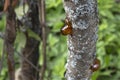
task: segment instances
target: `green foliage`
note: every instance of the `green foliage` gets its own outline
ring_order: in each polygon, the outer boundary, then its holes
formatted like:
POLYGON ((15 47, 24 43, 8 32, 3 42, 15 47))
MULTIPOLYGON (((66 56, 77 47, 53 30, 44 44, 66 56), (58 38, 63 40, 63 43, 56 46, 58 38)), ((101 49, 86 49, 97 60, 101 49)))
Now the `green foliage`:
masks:
MULTIPOLYGON (((95 79, 102 80, 119 80, 119 76, 120 70, 119 72, 120 66, 120 62, 118 62, 120 58, 120 44, 119 40, 120 34, 120 14, 120 3, 116 3, 115 0, 108 0, 102 1, 104 0, 98 0, 99 17, 100 21, 99 26, 98 38, 97 49, 97 56, 101 61, 101 66, 100 70, 94 73, 92 77, 92 80, 97 80, 95 79)), ((66 38, 60 35, 58 35, 58 33, 60 29, 63 25, 62 19, 63 21, 65 17, 65 14, 63 10, 63 7, 59 7, 62 6, 60 2, 55 0, 48 0, 47 5, 47 23, 49 28, 50 26, 51 30, 49 31, 51 31, 48 38, 50 38, 50 37, 56 40, 49 39, 51 40, 48 39, 49 47, 50 47, 49 50, 48 56, 54 56, 55 59, 52 61, 53 60, 49 60, 50 64, 52 64, 52 69, 51 67, 53 73, 51 73, 51 80, 62 80, 63 76, 59 76, 64 73, 59 74, 59 70, 64 71, 64 66, 63 64, 62 66, 63 68, 60 68, 62 67, 57 64, 61 63, 59 61, 59 59, 63 59, 64 62, 66 59, 67 48, 63 45, 66 45, 66 40, 62 41, 57 40, 60 39, 66 38), (61 53, 64 53, 65 57, 63 55, 62 57, 58 56, 63 54, 59 53, 61 51, 59 46, 59 45, 63 46, 60 48, 65 48, 65 51, 61 53), (57 66, 58 70, 57 71, 54 65, 58 65, 57 66), (48 3, 52 1, 52 4, 48 3), (56 36, 58 37, 60 38, 56 38, 56 36), (49 46, 52 45, 53 45, 52 47, 49 46), (56 42, 58 44, 55 44, 55 43, 56 42), (51 15, 55 14, 54 15, 54 16, 51 15), (57 77, 52 77, 55 76, 57 77), (58 4, 59 2, 59 6, 58 4), (56 25, 57 24, 59 25, 56 25), (64 60, 63 58, 64 57, 64 60), (53 62, 54 61, 56 62, 53 62)), ((47 67, 50 68, 50 67, 51 66, 47 67)))
MULTIPOLYGON (((119 42, 120 34, 120 3, 116 3, 115 0, 98 0, 99 18, 100 19, 98 35, 97 50, 97 57, 100 59, 101 63, 101 67, 99 71, 93 73, 92 78, 91 80, 119 80, 120 78, 119 73, 120 75, 120 40, 119 42)), ((60 28, 65 25, 64 24, 63 20, 65 19, 65 14, 62 3, 62 0, 47 0, 46 3, 46 13, 47 23, 46 21, 47 27, 47 68, 45 75, 45 80, 65 80, 64 77, 64 73, 65 69, 64 67, 66 62, 67 54, 67 50, 66 37, 62 36, 60 33, 60 28)), ((19 32, 17 32, 17 36, 15 44, 15 47, 16 51, 20 52, 21 50, 22 47, 23 49, 25 42, 25 36, 23 33, 19 32)), ((7 69, 4 67, 1 74, 0 79, 1 80, 6 80, 7 69)), ((0 30, 1 32, 4 28, 5 24, 5 19, 4 16, 0 22, 0 30)), ((40 40, 38 36, 39 35, 37 35, 31 31, 29 31, 29 35, 33 37, 38 40, 40 40)), ((0 39, 0 57, 2 52, 3 41, 4 40, 0 39)), ((21 15, 23 15, 21 7, 15 10, 21 15)), ((16 62, 18 62, 18 55, 15 55, 16 62)), ((40 64, 42 64, 42 54, 40 57, 40 64)), ((4 66, 7 66, 6 65, 6 63, 4 61, 4 66)), ((40 44, 40 49, 41 49, 41 45, 40 44)), ((41 52, 42 50, 40 50, 40 54, 41 52)), ((18 16, 19 18, 19 15, 18 16)))
POLYGON ((97 55, 98 57, 101 61, 101 67, 99 71, 95 72, 95 74, 93 76, 92 80, 96 80, 97 77, 97 80, 118 80, 120 79, 119 75, 120 71, 119 68, 120 70, 120 61, 119 63, 120 55, 120 44, 119 40, 120 34, 119 36, 120 32, 120 22, 119 24, 120 18, 120 3, 116 3, 115 0, 105 0, 107 1, 98 0, 99 12, 99 16, 100 20, 98 36, 100 37, 98 37, 97 50, 97 55))

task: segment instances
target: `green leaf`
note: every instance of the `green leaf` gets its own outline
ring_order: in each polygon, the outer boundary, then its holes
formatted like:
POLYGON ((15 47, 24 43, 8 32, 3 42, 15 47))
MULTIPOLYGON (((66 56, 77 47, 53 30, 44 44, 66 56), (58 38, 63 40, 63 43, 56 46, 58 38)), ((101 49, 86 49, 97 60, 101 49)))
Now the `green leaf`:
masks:
POLYGON ((58 44, 56 43, 60 40, 59 39, 51 34, 49 34, 48 39, 49 42, 50 40, 49 44, 51 48, 52 47, 56 44, 58 44))
POLYGON ((34 38, 39 41, 41 40, 39 35, 31 30, 30 29, 26 30, 28 31, 28 34, 29 36, 34 38))

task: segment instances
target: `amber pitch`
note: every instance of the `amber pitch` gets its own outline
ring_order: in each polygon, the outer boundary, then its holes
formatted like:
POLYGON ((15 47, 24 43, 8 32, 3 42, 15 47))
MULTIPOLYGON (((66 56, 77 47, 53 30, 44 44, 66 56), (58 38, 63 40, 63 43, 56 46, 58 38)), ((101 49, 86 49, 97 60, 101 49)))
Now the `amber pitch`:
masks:
POLYGON ((72 27, 67 25, 61 28, 61 33, 64 35, 72 34, 72 27))
POLYGON ((100 59, 99 61, 96 57, 92 66, 90 68, 93 72, 98 70, 100 67, 100 59))
POLYGON ((64 35, 72 34, 72 25, 70 21, 68 21, 70 20, 66 18, 65 20, 66 26, 62 27, 61 29, 61 33, 64 35))

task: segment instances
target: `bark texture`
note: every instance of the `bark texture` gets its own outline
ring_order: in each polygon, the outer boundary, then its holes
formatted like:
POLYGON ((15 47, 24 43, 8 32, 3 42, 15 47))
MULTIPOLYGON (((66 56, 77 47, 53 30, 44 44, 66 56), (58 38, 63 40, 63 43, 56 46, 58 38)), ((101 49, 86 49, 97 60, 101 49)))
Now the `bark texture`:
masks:
POLYGON ((92 71, 91 72, 90 67, 93 63, 94 58, 95 60, 96 50, 97 33, 98 25, 98 17, 97 4, 97 0, 64 0, 63 3, 64 3, 64 7, 66 14, 67 18, 71 21, 73 30, 73 33, 70 35, 68 35, 68 52, 69 50, 68 57, 66 67, 66 72, 65 76, 67 80, 90 80, 90 75, 91 77, 92 71))
POLYGON ((9 6, 6 12, 7 13, 6 18, 7 21, 6 22, 5 36, 4 43, 5 47, 5 51, 7 54, 7 58, 8 70, 9 80, 15 80, 15 67, 14 62, 15 64, 14 59, 14 43, 16 36, 16 18, 15 20, 16 16, 16 15, 13 8, 10 6, 9 6))
MULTIPOLYGON (((26 42, 25 47, 23 50, 22 54, 24 58, 22 58, 21 66, 19 70, 17 71, 19 72, 18 77, 19 79, 17 80, 38 80, 38 74, 39 76, 38 72, 39 74, 38 70, 35 69, 35 67, 38 68, 39 52, 39 47, 40 41, 35 39, 36 38, 31 37, 27 31, 25 31, 26 38, 26 42), (32 65, 25 60, 26 58, 30 63, 31 61, 32 65)), ((41 32, 39 20, 39 15, 37 1, 35 0, 29 0, 28 3, 29 9, 27 13, 23 19, 23 25, 24 25, 34 32, 35 33, 40 36, 41 34, 41 32)))

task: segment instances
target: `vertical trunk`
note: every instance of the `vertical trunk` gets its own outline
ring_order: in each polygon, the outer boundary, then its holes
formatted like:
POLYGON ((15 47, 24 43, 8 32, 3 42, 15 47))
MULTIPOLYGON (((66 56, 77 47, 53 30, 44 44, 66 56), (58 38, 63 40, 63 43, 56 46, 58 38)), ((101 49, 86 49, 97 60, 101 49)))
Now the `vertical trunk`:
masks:
POLYGON ((91 72, 90 67, 93 63, 93 61, 95 57, 96 49, 97 31, 98 20, 97 5, 97 0, 64 0, 64 7, 66 14, 67 18, 69 18, 72 24, 73 32, 71 35, 68 35, 68 52, 69 50, 68 58, 66 66, 66 72, 65 76, 67 80, 90 80, 91 72))
POLYGON ((8 72, 10 80, 14 80, 15 76, 15 72, 14 59, 14 43, 16 36, 16 19, 15 21, 16 16, 14 10, 11 6, 8 6, 8 8, 6 12, 7 14, 7 19, 6 17, 7 22, 6 23, 5 38, 5 43, 4 41, 5 45, 5 50, 7 54, 7 60, 8 68, 8 72))
MULTIPOLYGON (((29 34, 26 30, 25 34, 26 36, 26 41, 25 48, 23 50, 22 54, 24 57, 25 58, 30 62, 37 68, 38 68, 39 52, 39 46, 40 42, 34 38, 29 36, 29 34)), ((28 26, 26 27, 28 27, 35 33, 39 35, 41 35, 41 31, 40 27, 39 18, 38 8, 37 1, 35 0, 28 0, 28 3, 29 9, 25 17, 25 20, 29 20, 27 21, 23 24, 28 26)), ((38 80, 38 71, 29 63, 24 59, 22 59, 21 66, 20 74, 18 76, 20 80, 38 80)))

